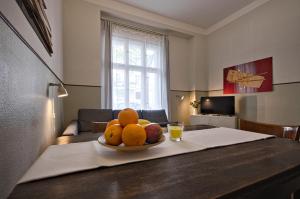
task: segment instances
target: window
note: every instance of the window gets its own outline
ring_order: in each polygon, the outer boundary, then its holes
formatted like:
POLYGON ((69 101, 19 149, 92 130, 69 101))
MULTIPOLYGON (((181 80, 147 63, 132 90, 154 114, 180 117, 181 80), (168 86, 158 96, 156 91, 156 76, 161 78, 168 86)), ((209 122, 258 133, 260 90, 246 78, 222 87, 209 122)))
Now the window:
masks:
POLYGON ((163 107, 162 91, 165 79, 164 75, 163 38, 162 36, 145 33, 118 26, 114 26, 112 33, 112 109, 122 109, 128 107, 135 109, 162 109, 163 107))

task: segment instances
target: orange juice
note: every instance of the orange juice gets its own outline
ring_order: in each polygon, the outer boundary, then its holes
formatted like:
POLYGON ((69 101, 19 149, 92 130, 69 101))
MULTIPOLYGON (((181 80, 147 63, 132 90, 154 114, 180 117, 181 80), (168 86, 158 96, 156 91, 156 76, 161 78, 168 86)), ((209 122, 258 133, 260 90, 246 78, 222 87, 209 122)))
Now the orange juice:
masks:
POLYGON ((171 140, 174 141, 181 141, 182 139, 183 125, 181 124, 172 124, 168 125, 168 130, 170 137, 171 140))

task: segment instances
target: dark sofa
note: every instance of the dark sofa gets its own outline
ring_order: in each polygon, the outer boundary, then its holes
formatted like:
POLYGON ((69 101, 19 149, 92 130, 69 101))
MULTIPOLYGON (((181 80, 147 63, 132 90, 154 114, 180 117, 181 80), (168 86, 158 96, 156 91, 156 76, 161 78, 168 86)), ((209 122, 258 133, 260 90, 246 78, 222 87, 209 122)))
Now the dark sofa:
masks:
MULTIPOLYGON (((78 120, 75 120, 71 122, 63 133, 62 136, 69 135, 76 135, 89 132, 93 132, 93 125, 96 123, 102 124, 102 126, 105 126, 107 122, 118 118, 118 114, 121 110, 103 109, 80 109, 78 112, 78 120)), ((166 127, 169 122, 166 114, 165 110, 137 110, 140 119, 145 119, 155 123, 159 123, 162 127, 166 127)))

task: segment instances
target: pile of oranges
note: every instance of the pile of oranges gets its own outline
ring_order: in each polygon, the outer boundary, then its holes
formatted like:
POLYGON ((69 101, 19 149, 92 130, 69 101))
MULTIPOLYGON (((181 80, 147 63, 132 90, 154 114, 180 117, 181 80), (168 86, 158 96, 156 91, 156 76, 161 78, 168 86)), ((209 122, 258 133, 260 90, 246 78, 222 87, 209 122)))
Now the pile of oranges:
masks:
POLYGON ((138 124, 142 122, 146 123, 146 124, 151 122, 145 121, 139 121, 139 117, 137 112, 135 110, 128 108, 126 108, 119 112, 118 117, 118 119, 111 120, 107 125, 105 132, 104 131, 105 140, 107 144, 117 146, 123 143, 127 146, 139 146, 144 145, 147 137, 146 132, 142 125, 138 124))

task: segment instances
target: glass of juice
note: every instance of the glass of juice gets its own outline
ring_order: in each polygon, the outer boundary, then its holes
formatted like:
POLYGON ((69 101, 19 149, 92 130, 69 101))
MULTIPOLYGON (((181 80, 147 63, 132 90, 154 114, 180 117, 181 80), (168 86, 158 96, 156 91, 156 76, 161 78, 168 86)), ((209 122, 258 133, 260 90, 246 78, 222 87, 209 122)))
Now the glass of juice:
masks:
POLYGON ((183 123, 177 122, 178 123, 174 123, 168 124, 168 131, 170 138, 170 140, 175 141, 181 141, 182 139, 183 130, 184 126, 183 123))

